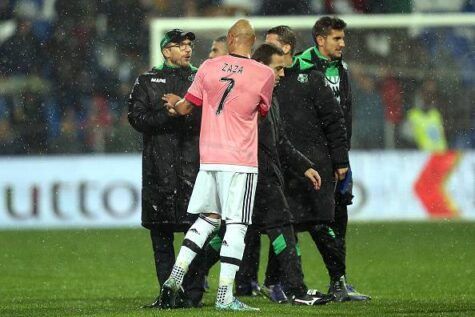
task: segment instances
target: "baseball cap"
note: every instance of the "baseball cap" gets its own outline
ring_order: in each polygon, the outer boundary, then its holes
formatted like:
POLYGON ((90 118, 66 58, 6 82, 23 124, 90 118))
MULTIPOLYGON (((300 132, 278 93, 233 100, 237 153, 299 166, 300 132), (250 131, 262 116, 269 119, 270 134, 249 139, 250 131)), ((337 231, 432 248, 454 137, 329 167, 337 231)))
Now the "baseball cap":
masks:
POLYGON ((179 43, 184 40, 187 39, 194 41, 195 39, 195 34, 191 32, 186 32, 180 29, 173 29, 167 32, 166 32, 160 43, 160 48, 162 49, 167 45, 170 43, 179 43))

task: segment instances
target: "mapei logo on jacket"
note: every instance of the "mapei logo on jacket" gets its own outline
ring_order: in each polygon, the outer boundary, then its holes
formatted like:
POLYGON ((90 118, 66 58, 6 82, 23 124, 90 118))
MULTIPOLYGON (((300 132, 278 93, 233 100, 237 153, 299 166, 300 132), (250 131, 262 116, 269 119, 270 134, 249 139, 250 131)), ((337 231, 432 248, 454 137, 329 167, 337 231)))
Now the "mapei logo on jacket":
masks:
POLYGON ((154 83, 166 83, 166 79, 164 78, 151 78, 151 82, 154 83))
POLYGON ((299 74, 297 78, 297 80, 301 83, 308 83, 308 74, 299 74))
POLYGON ((189 81, 192 82, 194 81, 195 75, 196 74, 191 74, 188 78, 189 81))

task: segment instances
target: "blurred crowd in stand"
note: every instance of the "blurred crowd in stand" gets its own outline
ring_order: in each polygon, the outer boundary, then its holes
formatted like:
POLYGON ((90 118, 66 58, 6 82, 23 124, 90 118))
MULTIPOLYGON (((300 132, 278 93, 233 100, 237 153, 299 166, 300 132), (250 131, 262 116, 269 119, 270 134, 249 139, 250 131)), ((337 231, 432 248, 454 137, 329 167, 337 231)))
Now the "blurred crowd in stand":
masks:
MULTIPOLYGON (((455 0, 451 1, 415 0, 384 1, 368 0, 132 0, 76 0, 1 0, 0 5, 0 155, 28 154, 112 152, 123 153, 140 151, 140 137, 128 125, 126 98, 137 75, 149 68, 149 21, 158 17, 260 15, 370 14, 393 13, 475 12, 475 0, 455 0)), ((387 31, 353 32, 350 25, 346 56, 352 77, 354 104, 354 149, 415 148, 436 151, 452 148, 475 148, 475 52, 475 27, 387 31), (398 42, 398 38, 407 38, 407 32, 413 32, 409 40, 398 42), (427 132, 417 128, 426 123, 430 128, 427 132), (432 139, 431 145, 427 147, 427 138, 432 139), (405 32, 405 36, 398 36, 398 32, 405 32)))

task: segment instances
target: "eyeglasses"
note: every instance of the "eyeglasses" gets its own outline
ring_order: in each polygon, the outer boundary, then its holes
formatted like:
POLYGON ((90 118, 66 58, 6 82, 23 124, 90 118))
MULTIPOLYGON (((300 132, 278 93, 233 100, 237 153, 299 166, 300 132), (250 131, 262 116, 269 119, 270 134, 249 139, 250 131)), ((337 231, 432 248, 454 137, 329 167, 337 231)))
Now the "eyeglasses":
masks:
POLYGON ((166 46, 166 48, 178 47, 179 49, 183 51, 186 50, 187 47, 190 47, 192 49, 194 48, 194 44, 193 42, 187 43, 183 43, 185 42, 178 44, 177 44, 166 46))

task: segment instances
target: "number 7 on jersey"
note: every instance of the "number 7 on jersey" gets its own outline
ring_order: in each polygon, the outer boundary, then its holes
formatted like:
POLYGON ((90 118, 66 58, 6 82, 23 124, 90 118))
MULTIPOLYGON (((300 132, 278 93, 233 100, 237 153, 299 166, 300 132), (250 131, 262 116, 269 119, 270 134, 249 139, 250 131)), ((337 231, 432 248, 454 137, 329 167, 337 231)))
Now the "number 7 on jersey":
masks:
POLYGON ((227 86, 225 91, 218 106, 216 113, 216 115, 218 115, 222 112, 226 98, 233 88, 235 83, 234 79, 225 77, 223 77, 219 79, 222 82, 227 82, 227 86))

